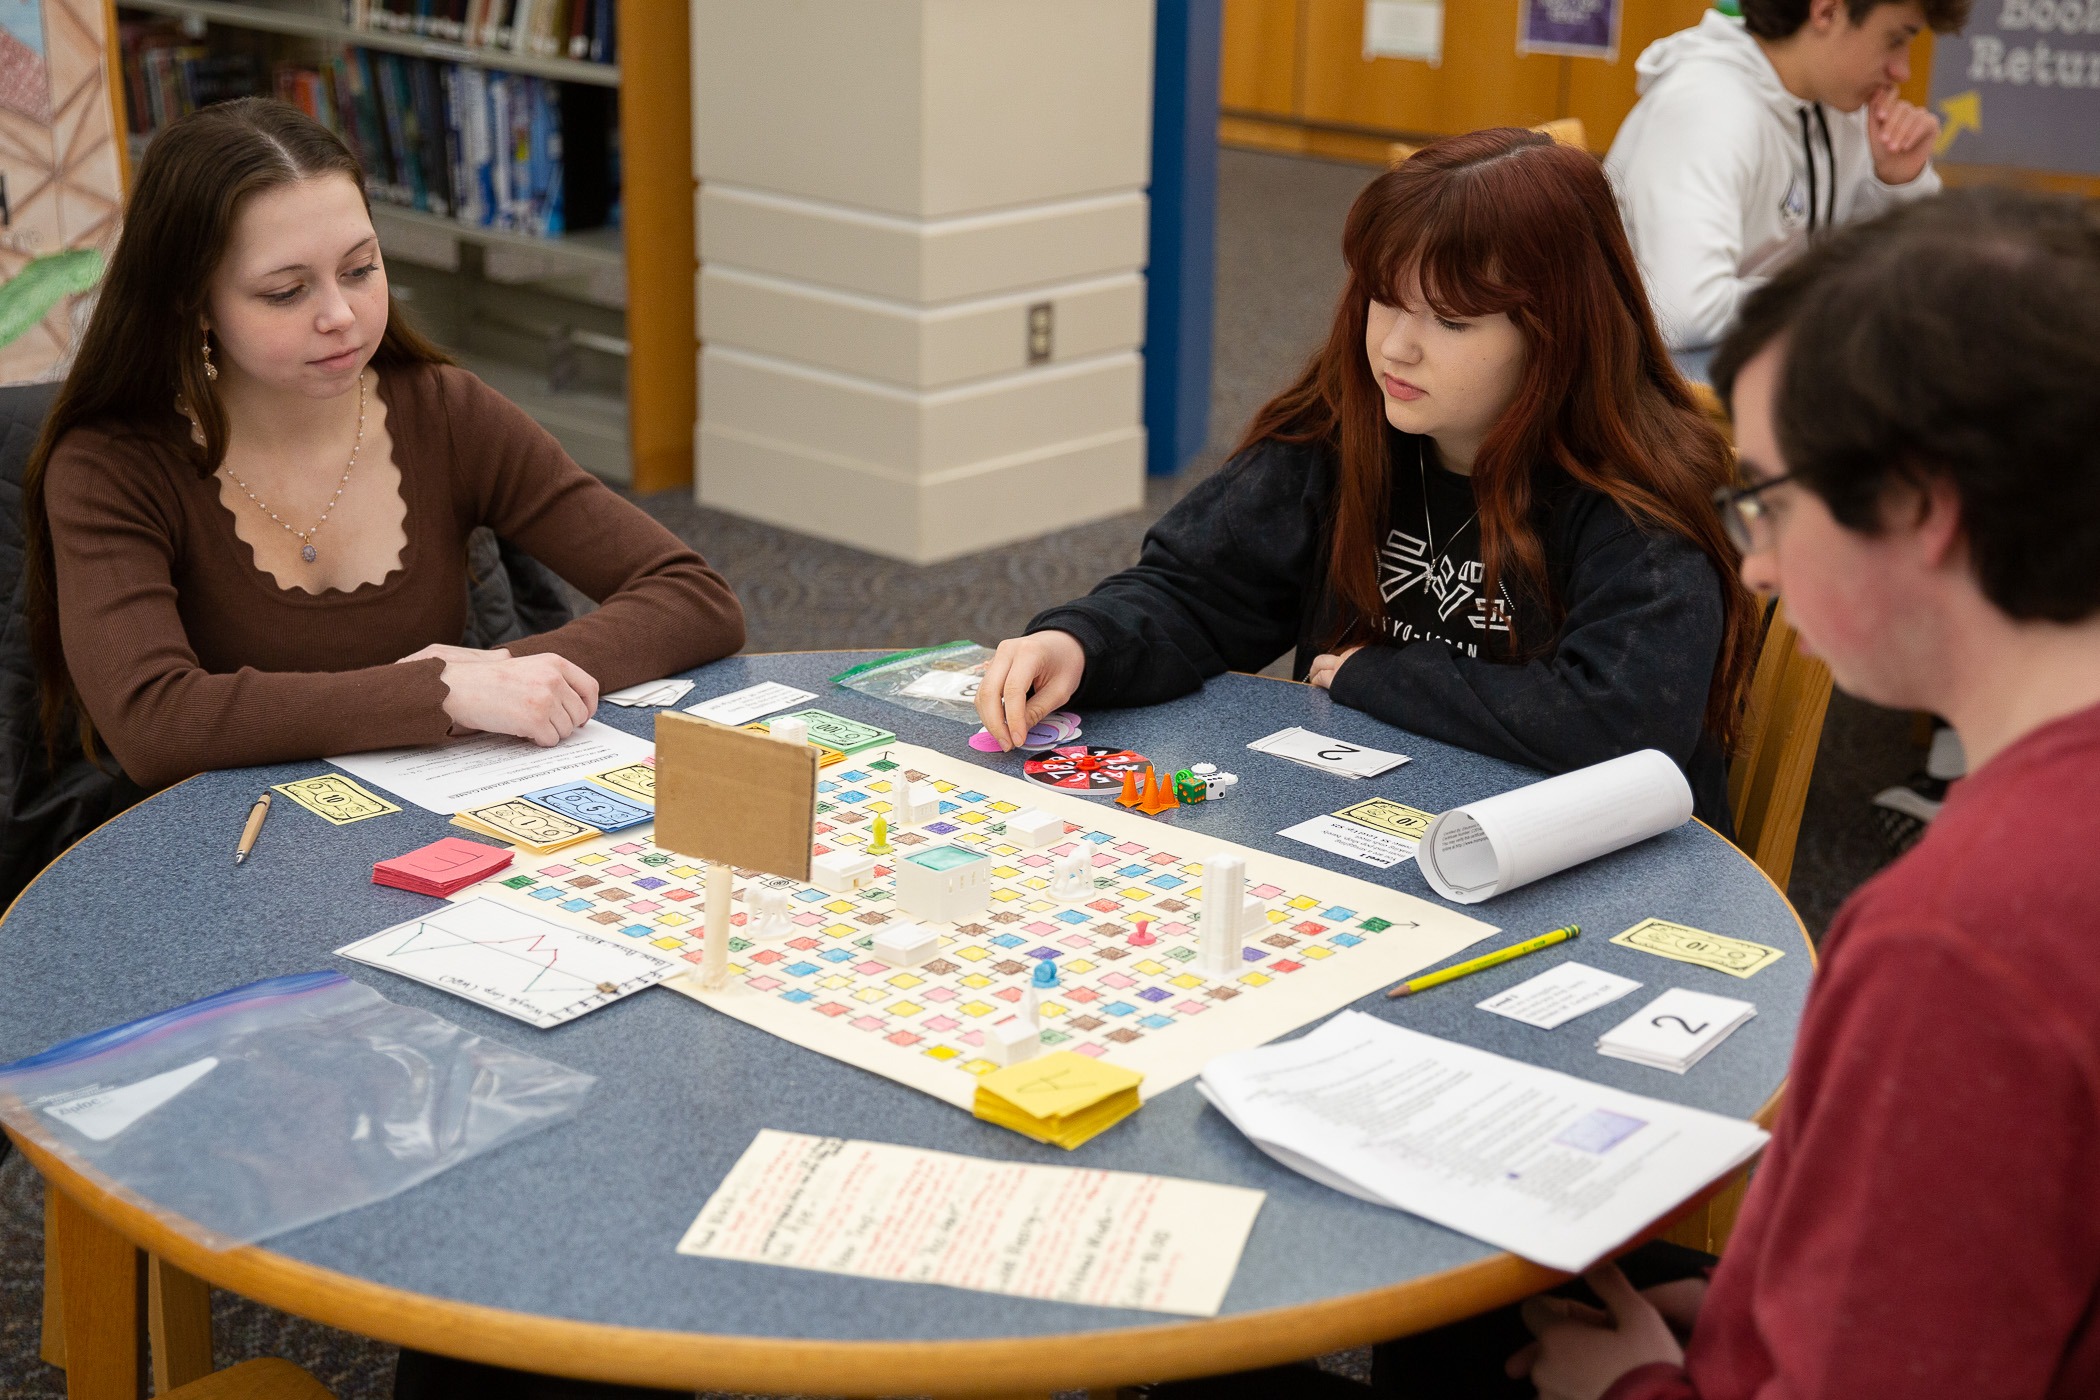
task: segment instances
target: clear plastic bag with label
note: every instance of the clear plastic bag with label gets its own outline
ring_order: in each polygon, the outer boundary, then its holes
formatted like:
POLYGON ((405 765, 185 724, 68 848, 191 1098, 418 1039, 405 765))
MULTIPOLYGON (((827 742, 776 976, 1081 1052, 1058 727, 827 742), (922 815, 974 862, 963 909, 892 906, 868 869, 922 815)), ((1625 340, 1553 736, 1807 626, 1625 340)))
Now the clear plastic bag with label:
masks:
POLYGON ((906 708, 975 726, 980 723, 974 702, 986 663, 995 655, 993 650, 967 640, 891 654, 849 669, 830 678, 833 683, 906 708))
POLYGON ((394 1004, 339 972, 270 978, 67 1042, 0 1068, 0 1120, 213 1249, 254 1242, 395 1195, 461 1162, 554 1124, 578 1110, 595 1078, 483 1038, 428 1012, 394 1004))

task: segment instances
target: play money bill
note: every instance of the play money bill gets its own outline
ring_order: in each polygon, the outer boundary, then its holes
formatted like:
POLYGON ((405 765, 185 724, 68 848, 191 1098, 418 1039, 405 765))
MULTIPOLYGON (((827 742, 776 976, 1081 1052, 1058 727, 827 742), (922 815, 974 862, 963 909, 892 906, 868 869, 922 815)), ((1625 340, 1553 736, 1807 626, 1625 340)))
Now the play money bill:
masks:
POLYGON ((1705 967, 1739 978, 1747 978, 1785 956, 1781 950, 1752 942, 1717 935, 1684 925, 1650 917, 1609 941, 1674 960, 1705 967))

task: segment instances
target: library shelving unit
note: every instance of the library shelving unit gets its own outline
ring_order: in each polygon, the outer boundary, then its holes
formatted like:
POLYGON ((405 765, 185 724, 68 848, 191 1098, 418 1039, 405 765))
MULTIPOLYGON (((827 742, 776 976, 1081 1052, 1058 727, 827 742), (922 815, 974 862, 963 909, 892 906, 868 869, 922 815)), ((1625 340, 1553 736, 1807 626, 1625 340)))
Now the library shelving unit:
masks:
POLYGON ((397 293, 423 330, 547 427, 582 466, 643 493, 691 484, 696 411, 694 278, 696 270, 690 121, 689 19, 686 6, 659 0, 616 0, 617 63, 552 56, 348 24, 340 0, 115 0, 120 17, 180 20, 186 37, 213 48, 223 33, 236 43, 268 45, 273 58, 314 61, 357 48, 615 90, 618 126, 621 225, 547 237, 482 225, 375 200, 373 210, 397 293))

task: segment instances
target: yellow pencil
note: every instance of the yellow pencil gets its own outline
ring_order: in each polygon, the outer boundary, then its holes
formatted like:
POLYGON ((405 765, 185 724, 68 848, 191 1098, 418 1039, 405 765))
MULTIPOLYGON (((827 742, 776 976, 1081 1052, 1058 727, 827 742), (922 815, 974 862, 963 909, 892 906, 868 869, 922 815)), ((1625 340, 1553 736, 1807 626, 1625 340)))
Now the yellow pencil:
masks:
POLYGON ((266 790, 251 807, 238 843, 234 861, 236 865, 244 862, 251 852, 271 804, 272 794, 266 790))
POLYGON ((1527 954, 1574 938, 1580 934, 1580 925, 1569 925, 1504 949, 1396 986, 1387 992, 1389 998, 1404 997, 1506 962, 1527 954))

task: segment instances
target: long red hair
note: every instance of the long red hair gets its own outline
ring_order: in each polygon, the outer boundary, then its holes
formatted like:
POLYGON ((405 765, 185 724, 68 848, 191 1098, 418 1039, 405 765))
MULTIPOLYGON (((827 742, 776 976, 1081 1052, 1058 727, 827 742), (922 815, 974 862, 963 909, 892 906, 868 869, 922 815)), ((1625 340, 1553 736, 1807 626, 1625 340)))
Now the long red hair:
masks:
MULTIPOLYGON (((1266 440, 1324 443, 1340 459, 1326 585, 1338 611, 1332 645, 1372 640, 1386 608, 1377 583, 1377 559, 1388 510, 1388 424, 1365 344, 1369 302, 1400 306, 1412 285, 1439 315, 1468 318, 1506 312, 1524 335, 1528 355, 1516 399, 1479 448, 1472 471, 1488 599, 1504 587, 1541 605, 1557 628, 1566 611, 1548 579, 1533 507, 1555 472, 1611 498, 1642 528, 1682 535, 1709 556, 1725 595, 1725 630, 1708 697, 1704 724, 1726 747, 1732 744, 1759 642, 1760 610, 1737 576, 1738 559, 1711 506, 1711 492, 1734 477, 1733 451, 1693 400, 1657 329, 1608 181, 1596 158, 1531 131, 1495 128, 1437 141, 1371 182, 1350 208, 1342 242, 1349 276, 1327 340, 1294 384, 1257 412, 1238 450, 1266 440)), ((1511 632, 1512 653, 1542 654, 1553 640, 1511 632)))

